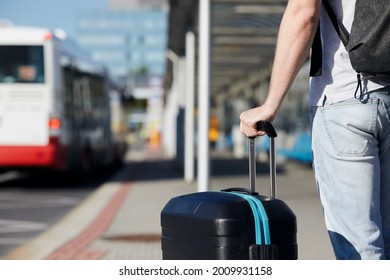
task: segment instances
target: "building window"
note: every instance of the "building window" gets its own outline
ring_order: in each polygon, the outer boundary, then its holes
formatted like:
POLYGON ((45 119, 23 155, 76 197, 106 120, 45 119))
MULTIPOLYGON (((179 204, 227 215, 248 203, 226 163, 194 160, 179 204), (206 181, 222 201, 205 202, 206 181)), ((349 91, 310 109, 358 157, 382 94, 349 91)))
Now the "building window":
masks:
POLYGON ((117 35, 92 35, 90 36, 80 36, 78 40, 78 43, 83 46, 97 46, 95 45, 104 46, 119 46, 124 44, 123 36, 117 35))
POLYGON ((155 28, 156 24, 155 26, 155 21, 151 19, 147 20, 145 20, 144 24, 144 28, 147 30, 151 30, 155 28))

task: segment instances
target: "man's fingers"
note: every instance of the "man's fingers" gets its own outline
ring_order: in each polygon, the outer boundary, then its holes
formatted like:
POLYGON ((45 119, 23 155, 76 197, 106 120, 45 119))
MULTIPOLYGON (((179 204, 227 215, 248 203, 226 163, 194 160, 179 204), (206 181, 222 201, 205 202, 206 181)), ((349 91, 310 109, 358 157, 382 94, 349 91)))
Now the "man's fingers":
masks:
POLYGON ((245 124, 242 122, 240 122, 240 132, 246 136, 249 137, 253 137, 265 135, 263 134, 265 133, 261 131, 257 131, 257 129, 249 126, 245 124))

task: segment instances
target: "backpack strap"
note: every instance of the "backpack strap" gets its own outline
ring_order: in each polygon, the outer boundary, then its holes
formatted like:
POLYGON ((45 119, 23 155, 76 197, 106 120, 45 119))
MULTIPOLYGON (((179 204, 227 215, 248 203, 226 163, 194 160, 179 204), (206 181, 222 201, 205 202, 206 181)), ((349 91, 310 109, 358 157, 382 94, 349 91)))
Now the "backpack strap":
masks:
POLYGON ((348 45, 349 39, 349 35, 350 35, 346 29, 342 24, 338 22, 337 18, 331 6, 328 1, 329 0, 323 0, 322 2, 325 9, 336 31, 342 42, 345 47, 348 45))
MULTIPOLYGON (((322 46, 320 34, 320 23, 318 26, 312 45, 312 50, 310 71, 309 75, 312 77, 316 76, 320 76, 322 73, 322 46)), ((346 49, 349 39, 350 34, 342 24, 338 22, 337 18, 331 6, 327 0, 323 0, 322 3, 330 19, 335 30, 343 44, 346 49)), ((354 98, 361 99, 363 95, 361 75, 358 71, 357 76, 357 86, 354 94, 354 98)))
POLYGON ((311 60, 310 71, 309 73, 310 77, 321 76, 322 72, 322 46, 321 39, 320 24, 318 24, 317 31, 316 31, 314 39, 312 43, 311 50, 311 60))
MULTIPOLYGON (((320 23, 318 23, 317 29, 312 45, 312 51, 311 58, 310 75, 311 77, 318 76, 322 75, 322 45, 320 33, 320 23)), ((346 47, 349 41, 349 34, 345 27, 340 23, 339 23, 335 14, 331 6, 327 0, 323 0, 322 3, 340 39, 345 47, 346 47)))
MULTIPOLYGON (((343 25, 338 21, 336 16, 331 6, 328 1, 329 0, 323 0, 322 2, 327 13, 335 29, 335 30, 343 44, 346 49, 349 42, 349 38, 350 34, 349 33, 343 25)), ((361 76, 361 75, 358 71, 357 76, 357 86, 355 91, 354 96, 357 99, 361 99, 363 95, 362 83, 361 76)))

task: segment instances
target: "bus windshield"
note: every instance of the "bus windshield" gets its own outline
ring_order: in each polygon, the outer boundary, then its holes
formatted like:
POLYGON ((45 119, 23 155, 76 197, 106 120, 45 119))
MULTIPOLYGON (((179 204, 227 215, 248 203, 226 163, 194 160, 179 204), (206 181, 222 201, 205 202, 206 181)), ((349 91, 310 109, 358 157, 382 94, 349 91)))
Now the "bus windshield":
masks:
POLYGON ((32 46, 10 45, 0 45, 0 83, 45 83, 44 70, 44 55, 43 46, 32 46))

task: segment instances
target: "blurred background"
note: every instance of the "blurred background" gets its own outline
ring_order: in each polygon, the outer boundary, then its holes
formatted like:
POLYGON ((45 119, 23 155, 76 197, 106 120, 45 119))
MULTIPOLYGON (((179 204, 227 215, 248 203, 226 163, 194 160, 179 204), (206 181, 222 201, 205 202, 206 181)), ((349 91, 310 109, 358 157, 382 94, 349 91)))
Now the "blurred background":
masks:
MULTIPOLYGON (((197 114, 202 105, 198 104, 200 88, 198 83, 199 25, 203 15, 199 9, 199 1, 166 1, 162 0, 150 1, 91 0, 57 3, 47 0, 27 1, 19 0, 11 1, 3 0, 1 6, 0 16, 3 28, 7 26, 30 26, 46 28, 74 42, 95 61, 105 67, 110 78, 114 82, 123 106, 126 121, 124 125, 128 131, 127 140, 131 143, 139 141, 149 141, 151 145, 162 145, 167 156, 177 158, 184 165, 185 146, 184 137, 186 121, 185 110, 190 111, 196 118, 192 121, 194 133, 193 140, 196 146, 197 114), (194 34, 194 43, 188 42, 188 34, 194 34), (188 102, 187 97, 192 90, 193 104, 188 102)), ((286 1, 217 1, 212 1, 210 30, 211 44, 209 60, 210 74, 208 95, 210 99, 207 112, 209 120, 208 128, 212 150, 228 150, 238 157, 242 157, 245 153, 242 136, 238 132, 238 115, 244 110, 260 104, 266 96, 277 31, 286 1)), ((308 129, 308 109, 306 100, 308 88, 307 66, 305 67, 292 88, 293 94, 289 94, 283 108, 274 123, 279 132, 279 145, 284 150, 282 155, 310 162, 310 149, 296 152, 293 148, 299 148, 299 140, 305 141, 308 129)))
MULTIPOLYGON (((217 157, 240 159, 247 158, 246 138, 239 133, 239 113, 264 102, 267 93, 278 28, 288 0, 81 0, 56 1, 44 0, 2 0, 0 4, 0 189, 3 193, 0 204, 0 242, 5 251, 24 242, 48 227, 81 201, 129 158, 129 151, 139 149, 158 150, 164 159, 171 160, 183 181, 198 183, 198 190, 207 190, 212 174, 210 160, 217 157), (42 182, 41 177, 69 178, 70 174, 84 181, 75 183, 64 180, 53 190, 52 183, 42 182), (56 207, 45 221, 40 220, 48 207, 56 207), (26 218, 26 214, 38 211, 35 217, 26 218), (111 168, 109 172, 99 172, 103 169, 111 168), (25 200, 32 204, 27 209, 25 200), (44 209, 38 208, 50 201, 44 209), (50 198, 42 202, 44 195, 50 198)), ((277 145, 278 163, 293 162, 309 169, 312 160, 309 129, 308 86, 308 66, 304 65, 273 124, 278 132, 277 145)), ((268 139, 264 136, 257 144, 258 160, 267 161, 268 139)))

